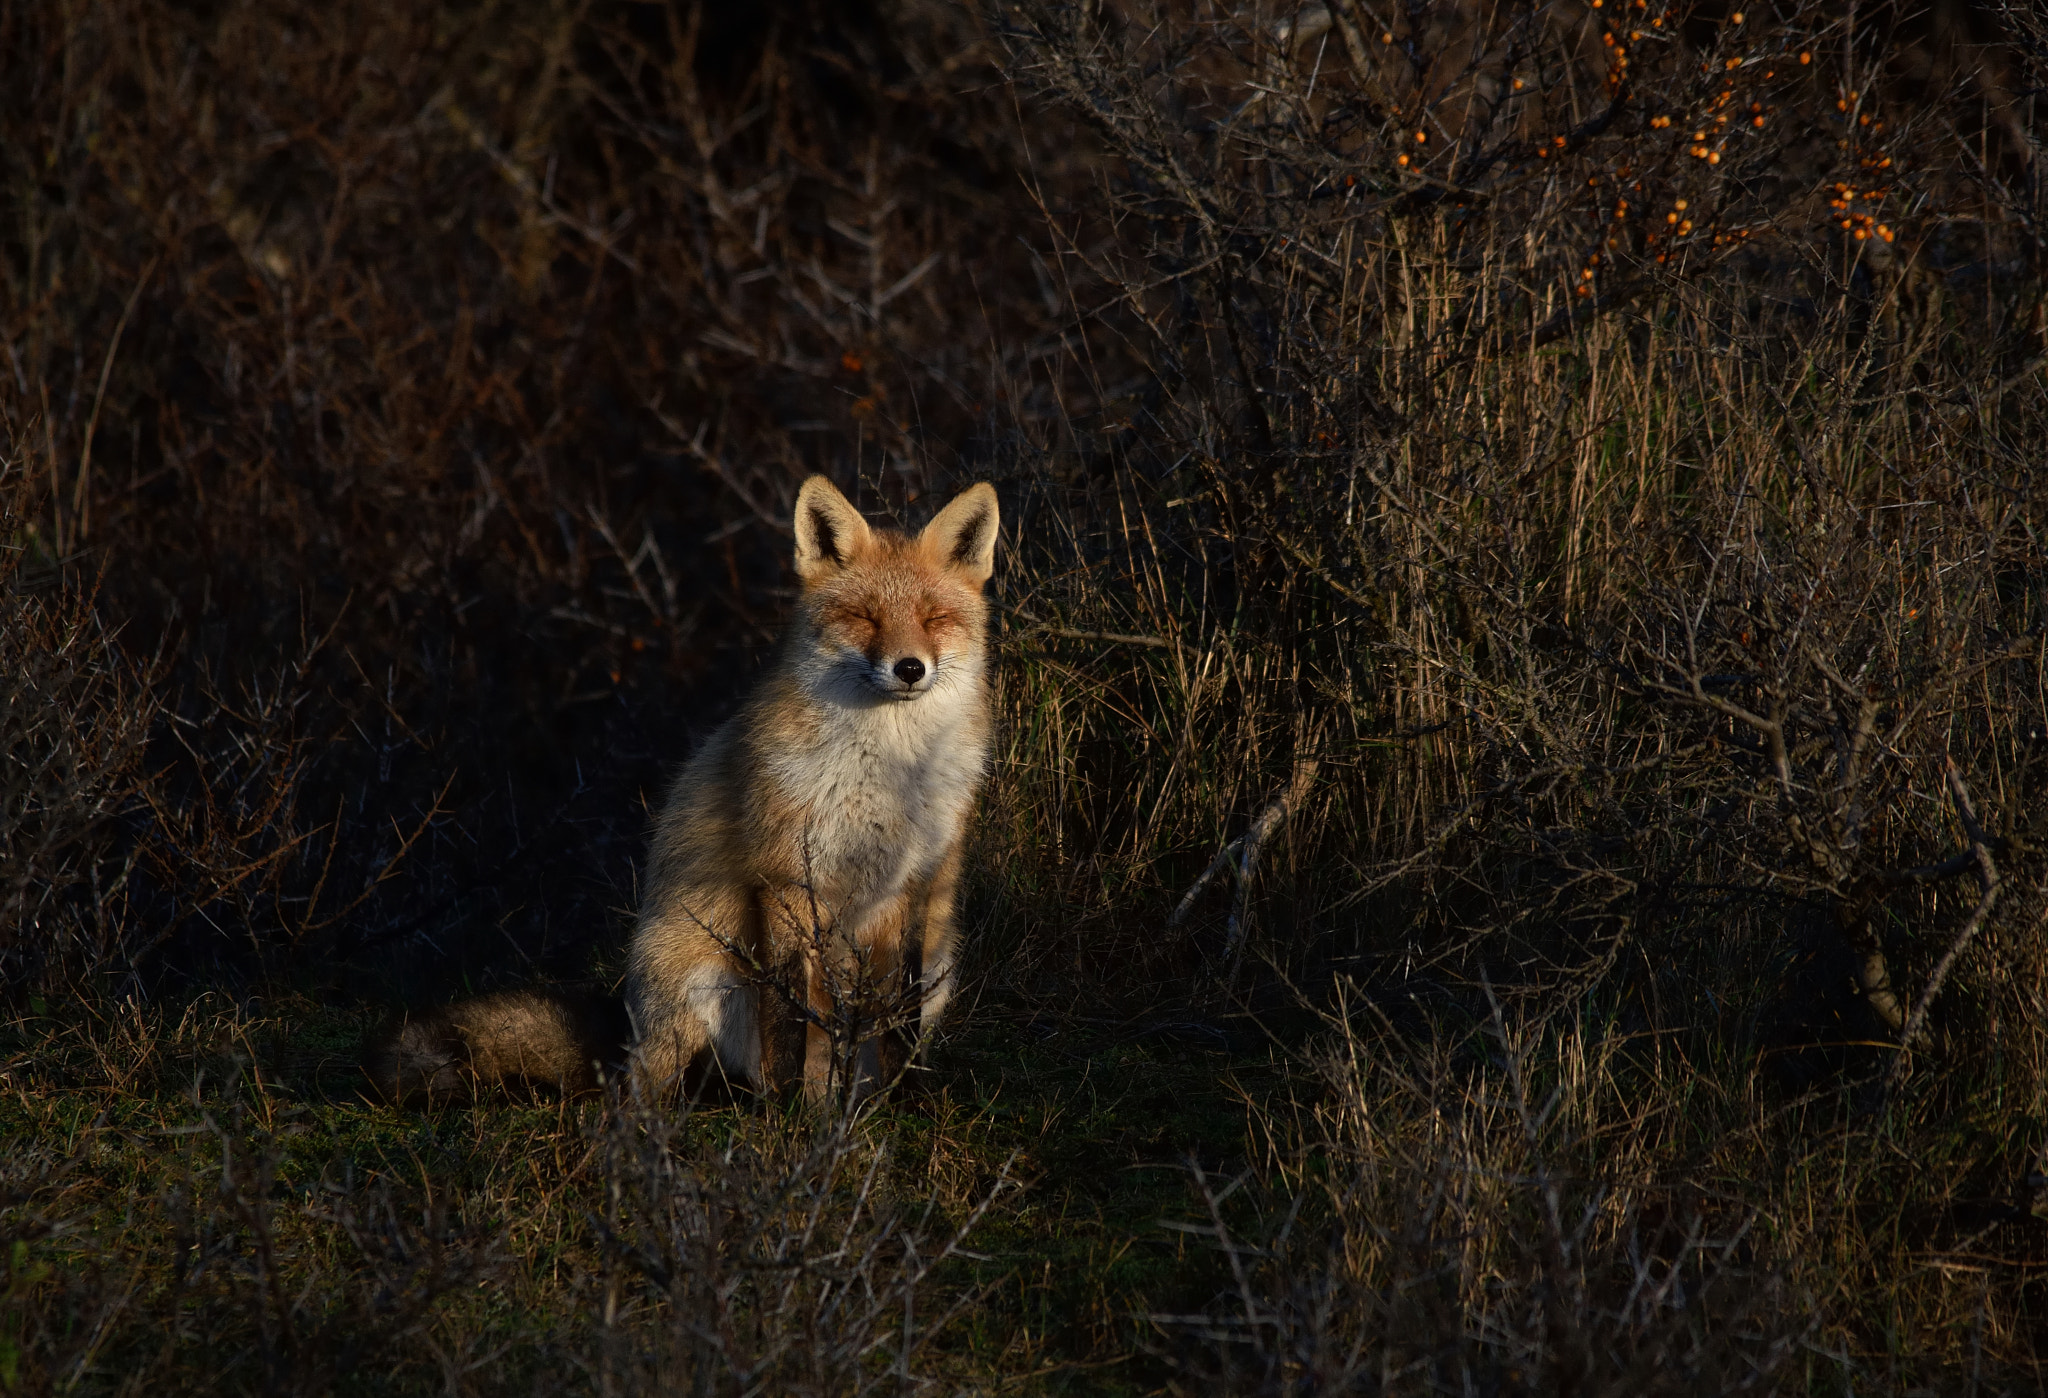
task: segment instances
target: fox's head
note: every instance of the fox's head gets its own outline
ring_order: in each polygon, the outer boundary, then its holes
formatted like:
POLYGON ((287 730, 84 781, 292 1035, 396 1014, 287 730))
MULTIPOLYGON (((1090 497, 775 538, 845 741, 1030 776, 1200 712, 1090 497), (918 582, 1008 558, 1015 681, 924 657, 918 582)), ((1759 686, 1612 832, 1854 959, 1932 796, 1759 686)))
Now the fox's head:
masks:
POLYGON ((813 475, 800 488, 794 521, 796 568, 804 585, 796 631, 815 684, 843 702, 910 702, 946 688, 952 680, 979 671, 985 641, 986 608, 981 589, 992 572, 999 521, 996 493, 986 482, 973 486, 950 502, 915 537, 871 527, 827 478, 813 475))

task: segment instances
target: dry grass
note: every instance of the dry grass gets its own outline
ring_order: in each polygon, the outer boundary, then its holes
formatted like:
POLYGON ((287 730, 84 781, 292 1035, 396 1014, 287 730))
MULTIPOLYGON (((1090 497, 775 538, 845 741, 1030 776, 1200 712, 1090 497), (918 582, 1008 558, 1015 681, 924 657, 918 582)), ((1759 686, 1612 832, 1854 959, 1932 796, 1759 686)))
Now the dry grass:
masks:
POLYGON ((531 1107, 493 1101, 421 1114, 363 1102, 351 1054, 364 1019, 344 1020, 299 1000, 255 1011, 206 996, 173 1020, 143 1005, 7 1025, 5 1129, 13 1142, 0 1177, 0 1374, 13 1392, 493 1392, 528 1387, 606 1392, 952 1392, 1095 1365, 1122 1376, 1134 1338, 1133 1293, 1190 1305, 1189 1281, 1206 1277, 1151 1226, 1183 1193, 1174 1168, 1129 1168, 1192 1147, 1213 1159, 1242 1137, 1243 1115, 1222 1098, 1210 1063, 1096 1040, 1085 1055, 1018 1051, 1016 1026, 953 1045, 943 1082, 857 1122, 753 1105, 654 1110, 617 1098, 531 1107))
POLYGON ((565 1386, 610 1392, 1054 1389, 1207 1392, 2026 1392, 2037 1386, 2048 1073, 2044 849, 2043 212, 2031 136, 2048 53, 2030 12, 1705 6, 1060 6, 762 10, 527 3, 413 13, 109 1, 6 14, 0 397, 8 444, 0 862, 0 950, 26 1016, 9 1032, 2 1384, 32 1392, 227 1386, 250 1392, 565 1386), (354 1023, 393 1001, 608 968, 629 906, 647 794, 739 690, 781 615, 787 502, 814 468, 907 517, 966 476, 995 478, 1015 532, 1001 575, 1003 745, 977 841, 970 1030, 938 1048, 928 1091, 854 1127, 755 1110, 477 1106, 411 1117, 347 1103, 354 1023))

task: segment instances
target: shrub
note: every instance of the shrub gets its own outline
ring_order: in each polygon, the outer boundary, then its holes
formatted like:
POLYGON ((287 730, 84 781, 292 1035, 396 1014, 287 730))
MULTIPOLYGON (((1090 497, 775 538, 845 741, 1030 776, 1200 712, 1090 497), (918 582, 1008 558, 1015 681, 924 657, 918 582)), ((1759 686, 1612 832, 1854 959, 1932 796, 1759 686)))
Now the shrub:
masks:
POLYGON ((20 989, 55 992, 97 972, 126 969, 137 931, 124 920, 129 869, 117 837, 121 819, 141 804, 143 748, 154 718, 162 666, 146 654, 138 661, 97 613, 95 594, 60 578, 46 540, 23 505, 30 499, 17 468, 0 475, 0 712, 0 978, 20 989))

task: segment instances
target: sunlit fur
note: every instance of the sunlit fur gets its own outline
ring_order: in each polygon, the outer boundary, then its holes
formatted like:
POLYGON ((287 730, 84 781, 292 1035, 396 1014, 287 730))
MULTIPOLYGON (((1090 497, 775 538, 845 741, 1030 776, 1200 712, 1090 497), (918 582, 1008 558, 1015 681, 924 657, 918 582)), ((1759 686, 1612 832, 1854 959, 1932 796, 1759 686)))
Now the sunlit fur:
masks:
MULTIPOLYGON (((700 1061, 749 1086, 801 1076, 814 1097, 829 1088, 830 1042, 816 1023, 803 1032, 799 1063, 774 1061, 772 1024, 790 1013, 762 983, 764 973, 785 974, 819 1019, 830 1017, 833 987, 910 985, 925 1029, 937 1021, 950 994, 955 955, 953 912, 965 824, 988 762, 990 724, 985 672, 987 615, 981 589, 992 568, 998 517, 994 490, 979 484, 955 499, 915 538, 870 527, 827 480, 814 476, 798 495, 796 565, 805 586, 777 662, 733 718, 709 739, 676 779, 653 838, 645 901, 631 950, 627 1000, 637 1038, 634 1067, 644 1082, 664 1087, 700 1061)), ((872 1079, 879 1063, 871 1045, 856 1071, 872 1079)))

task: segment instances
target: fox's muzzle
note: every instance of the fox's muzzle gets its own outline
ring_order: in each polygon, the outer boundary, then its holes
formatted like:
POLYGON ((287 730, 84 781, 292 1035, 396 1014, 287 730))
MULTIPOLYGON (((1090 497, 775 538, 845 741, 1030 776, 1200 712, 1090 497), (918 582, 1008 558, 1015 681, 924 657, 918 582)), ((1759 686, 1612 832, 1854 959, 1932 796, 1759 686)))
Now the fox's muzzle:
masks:
POLYGON ((932 688, 936 678, 934 665, 918 655, 900 655, 892 662, 885 656, 872 662, 870 672, 877 686, 897 701, 909 701, 920 697, 932 688))

